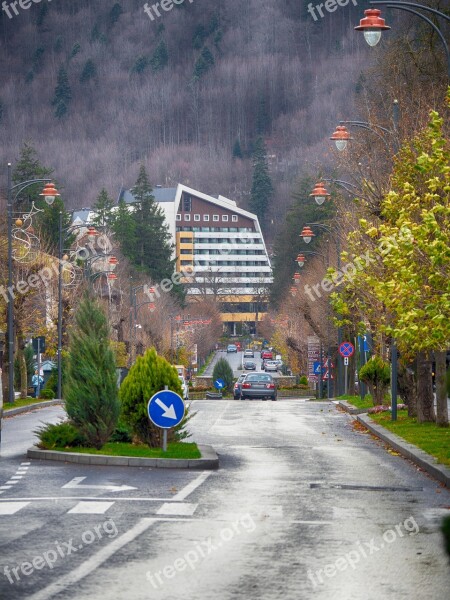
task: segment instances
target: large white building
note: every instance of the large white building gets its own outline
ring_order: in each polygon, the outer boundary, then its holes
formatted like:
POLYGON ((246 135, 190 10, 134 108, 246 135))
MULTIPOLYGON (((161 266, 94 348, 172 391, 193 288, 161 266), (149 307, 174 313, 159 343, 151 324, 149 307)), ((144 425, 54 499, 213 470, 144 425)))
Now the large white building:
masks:
MULTIPOLYGON (((164 188, 157 186, 152 193, 165 215, 175 250, 177 271, 185 274, 183 281, 187 290, 187 299, 192 302, 204 296, 214 296, 220 304, 220 310, 224 324, 230 333, 241 333, 242 323, 246 323, 246 332, 254 332, 256 321, 260 321, 267 309, 268 293, 273 280, 271 265, 257 216, 238 207, 235 202, 221 196, 216 198, 180 184, 175 188, 164 188)), ((130 206, 135 201, 131 192, 124 191, 123 198, 130 206)), ((83 215, 82 219, 86 222, 91 215, 83 215)))

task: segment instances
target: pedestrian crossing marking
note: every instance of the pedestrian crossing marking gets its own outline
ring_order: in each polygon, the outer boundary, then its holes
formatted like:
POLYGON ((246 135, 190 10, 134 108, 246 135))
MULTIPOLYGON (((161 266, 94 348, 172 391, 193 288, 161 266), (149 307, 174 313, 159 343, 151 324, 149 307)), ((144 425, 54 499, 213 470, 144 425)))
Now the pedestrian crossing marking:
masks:
POLYGON ((0 515, 11 515, 16 513, 31 503, 29 502, 4 502, 0 503, 0 515))
POLYGON ((165 503, 158 509, 157 514, 163 515, 186 516, 192 516, 197 508, 198 504, 180 503, 173 504, 165 503))
POLYGON ((73 508, 69 510, 67 514, 104 514, 115 502, 98 502, 82 501, 78 503, 73 508))

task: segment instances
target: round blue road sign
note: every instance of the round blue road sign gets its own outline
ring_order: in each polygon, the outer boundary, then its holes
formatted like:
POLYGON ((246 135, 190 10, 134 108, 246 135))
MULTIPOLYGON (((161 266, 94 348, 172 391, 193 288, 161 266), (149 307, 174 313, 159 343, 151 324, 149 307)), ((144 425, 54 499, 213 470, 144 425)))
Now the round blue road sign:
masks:
POLYGON ((214 387, 219 390, 223 389, 225 387, 225 383, 222 379, 218 379, 214 381, 214 387))
POLYGON ((168 390, 164 390, 155 394, 148 402, 148 414, 151 421, 158 427, 164 429, 169 429, 179 424, 183 419, 185 412, 185 405, 182 398, 174 392, 168 390))

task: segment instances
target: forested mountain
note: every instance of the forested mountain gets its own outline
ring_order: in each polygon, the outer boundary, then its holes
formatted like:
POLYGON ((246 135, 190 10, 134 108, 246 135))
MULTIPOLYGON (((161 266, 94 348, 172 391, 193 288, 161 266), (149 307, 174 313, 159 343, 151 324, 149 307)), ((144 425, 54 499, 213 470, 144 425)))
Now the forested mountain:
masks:
POLYGON ((172 185, 181 182, 210 193, 227 195, 247 208, 252 186, 252 150, 259 135, 263 137, 267 148, 270 172, 275 188, 269 218, 279 223, 291 201, 292 182, 327 160, 328 138, 338 119, 351 115, 352 99, 363 63, 368 62, 369 52, 362 37, 352 31, 368 2, 345 6, 316 20, 307 12, 308 0, 188 0, 152 20, 144 11, 144 0, 44 0, 10 17, 3 9, 0 14, 0 63, 2 83, 0 93, 1 164, 16 160, 24 140, 32 141, 45 165, 53 168, 68 208, 90 205, 103 187, 116 199, 121 186, 130 186, 136 179, 140 163, 144 163, 153 184, 172 185))

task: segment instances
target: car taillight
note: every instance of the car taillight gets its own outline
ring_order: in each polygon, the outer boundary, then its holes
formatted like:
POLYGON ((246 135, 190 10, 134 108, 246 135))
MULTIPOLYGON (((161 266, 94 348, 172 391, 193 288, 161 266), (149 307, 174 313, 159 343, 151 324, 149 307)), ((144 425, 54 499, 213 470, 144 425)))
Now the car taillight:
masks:
POLYGON ((271 383, 269 384, 267 384, 266 387, 268 389, 273 389, 275 388, 275 384, 271 383))
POLYGON ((251 388, 251 384, 249 383, 245 383, 241 386, 246 389, 247 389, 251 388))

